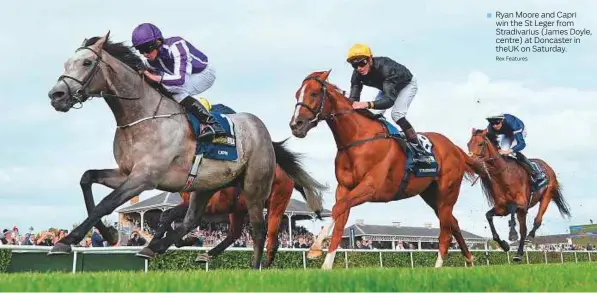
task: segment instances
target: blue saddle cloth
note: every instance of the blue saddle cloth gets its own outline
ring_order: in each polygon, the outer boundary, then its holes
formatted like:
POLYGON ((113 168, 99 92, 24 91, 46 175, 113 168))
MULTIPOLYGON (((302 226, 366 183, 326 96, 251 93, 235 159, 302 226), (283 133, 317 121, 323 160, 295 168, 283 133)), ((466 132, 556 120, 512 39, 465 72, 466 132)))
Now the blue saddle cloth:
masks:
MULTIPOLYGON (((197 142, 196 155, 202 154, 204 158, 214 159, 215 160, 234 161, 238 160, 238 152, 236 144, 236 137, 234 131, 234 124, 226 115, 212 110, 212 114, 219 124, 223 127, 226 132, 226 135, 218 135, 214 137, 211 142, 197 142)), ((192 126, 196 138, 200 132, 201 128, 199 120, 194 115, 187 113, 188 119, 192 126)))
POLYGON ((405 141, 407 146, 408 146, 406 152, 407 157, 405 169, 406 169, 405 173, 412 171, 416 177, 435 177, 439 169, 433 149, 433 144, 427 137, 422 134, 418 133, 419 142, 431 159, 423 161, 415 161, 415 150, 411 148, 404 133, 398 130, 399 129, 382 117, 378 119, 385 127, 388 134, 395 139, 405 141))

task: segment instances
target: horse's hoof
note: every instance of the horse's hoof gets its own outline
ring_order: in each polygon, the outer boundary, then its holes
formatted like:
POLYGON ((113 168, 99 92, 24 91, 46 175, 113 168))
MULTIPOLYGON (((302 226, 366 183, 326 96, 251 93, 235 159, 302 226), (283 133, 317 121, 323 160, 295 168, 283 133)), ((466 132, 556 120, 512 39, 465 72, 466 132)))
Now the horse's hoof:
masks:
POLYGON ((211 261, 212 257, 206 253, 205 253, 198 255, 196 259, 195 258, 195 262, 202 263, 207 263, 211 261))
POLYGON ((150 248, 146 247, 145 246, 142 250, 135 254, 135 256, 146 259, 152 259, 155 255, 155 254, 150 248))
POLYGON ((72 247, 69 245, 59 242, 53 246, 53 248, 46 254, 49 255, 61 255, 70 254, 72 251, 72 247))
POLYGON ((467 265, 473 267, 474 267, 474 263, 476 260, 475 256, 471 255, 471 258, 467 260, 466 261, 467 265))
POLYGON ((313 259, 317 259, 322 256, 322 250, 320 249, 315 249, 311 248, 308 252, 307 254, 307 258, 313 260, 313 259))
POLYGON ((510 246, 509 245, 506 241, 502 240, 500 243, 500 247, 502 248, 504 252, 508 252, 510 250, 510 246))
POLYGON ((517 255, 513 257, 513 261, 516 262, 520 262, 522 261, 522 257, 518 255, 517 255))

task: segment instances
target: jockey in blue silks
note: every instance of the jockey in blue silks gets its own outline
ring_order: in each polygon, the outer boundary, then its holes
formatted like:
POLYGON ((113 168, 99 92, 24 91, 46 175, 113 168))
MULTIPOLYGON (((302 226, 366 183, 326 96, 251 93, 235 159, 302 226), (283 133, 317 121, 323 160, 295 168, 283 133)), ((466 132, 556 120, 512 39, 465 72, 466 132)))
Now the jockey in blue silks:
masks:
POLYGON ((149 23, 144 23, 137 26, 132 33, 132 45, 147 59, 144 63, 154 73, 144 69, 143 74, 148 78, 161 84, 166 90, 172 94, 174 99, 178 102, 189 112, 197 117, 205 126, 197 138, 201 138, 226 133, 222 127, 211 114, 193 95, 198 95, 211 87, 215 80, 215 71, 208 62, 208 57, 183 38, 179 37, 164 38, 159 28, 149 23))
POLYGON ((502 155, 509 155, 514 153, 516 160, 520 162, 527 172, 531 175, 531 179, 535 187, 541 185, 544 179, 544 174, 534 166, 526 156, 520 152, 526 147, 525 139, 527 134, 524 123, 518 118, 510 114, 500 114, 496 115, 492 115, 486 118, 489 123, 487 130, 487 136, 494 144, 500 148, 499 153, 502 155), (497 140, 498 136, 502 138, 499 146, 497 140))

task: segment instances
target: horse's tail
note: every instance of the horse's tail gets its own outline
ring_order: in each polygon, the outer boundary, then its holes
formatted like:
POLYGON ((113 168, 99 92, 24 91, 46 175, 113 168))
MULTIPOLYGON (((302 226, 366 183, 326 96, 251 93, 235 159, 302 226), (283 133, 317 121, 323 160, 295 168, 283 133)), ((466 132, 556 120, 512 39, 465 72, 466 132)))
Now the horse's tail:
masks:
POLYGON ((552 200, 556 205, 560 213, 563 218, 569 218, 571 217, 570 208, 568 204, 565 200, 561 191, 561 185, 554 174, 553 180, 555 181, 555 187, 553 191, 552 192, 552 200))
POLYGON ((320 183, 305 171, 300 160, 301 154, 292 152, 285 148, 284 145, 287 139, 280 142, 273 142, 274 151, 277 163, 288 175, 295 183, 294 187, 302 194, 306 201, 309 208, 318 215, 318 219, 322 219, 320 215, 323 209, 322 200, 322 192, 328 189, 329 187, 320 183))

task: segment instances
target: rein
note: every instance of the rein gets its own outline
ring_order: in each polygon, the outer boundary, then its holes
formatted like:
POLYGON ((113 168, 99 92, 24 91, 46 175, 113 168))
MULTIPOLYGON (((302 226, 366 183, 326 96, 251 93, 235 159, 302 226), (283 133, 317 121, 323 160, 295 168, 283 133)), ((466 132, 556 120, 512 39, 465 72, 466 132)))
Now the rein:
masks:
MULTIPOLYGON (((88 75, 82 80, 80 80, 74 77, 66 75, 61 75, 58 79, 59 83, 61 81, 66 85, 69 95, 73 97, 77 102, 71 107, 75 109, 81 109, 83 106, 83 102, 92 98, 112 98, 126 100, 138 100, 142 97, 126 97, 112 94, 101 91, 96 95, 89 93, 87 89, 98 71, 100 62, 101 63, 105 64, 110 70, 115 71, 108 63, 104 61, 99 53, 88 47, 79 47, 75 52, 82 50, 88 50, 92 52, 96 55, 97 59, 88 75), (72 89, 66 81, 67 78, 81 85, 81 88, 77 90, 73 93, 72 89), (75 107, 78 103, 81 107, 75 107)), ((142 118, 130 123, 123 125, 117 125, 117 128, 121 129, 130 127, 145 121, 160 118, 168 118, 185 113, 184 111, 176 113, 157 115, 160 106, 164 95, 158 91, 160 95, 160 99, 156 108, 152 116, 142 118)), ((123 66, 128 70, 135 71, 127 66, 123 66)), ((145 76, 141 76, 143 82, 145 76)))
MULTIPOLYGON (((314 109, 310 106, 302 102, 297 102, 295 106, 303 107, 310 111, 313 115, 313 118, 309 120, 309 124, 315 123, 316 124, 321 121, 332 121, 341 116, 356 113, 358 114, 355 109, 345 110, 339 112, 333 113, 323 114, 323 109, 325 102, 329 97, 329 93, 327 89, 328 83, 317 78, 313 77, 308 77, 303 80, 303 83, 308 80, 313 80, 319 83, 322 87, 322 95, 318 99, 318 106, 314 109)), ((338 147, 338 151, 343 151, 355 146, 372 141, 380 139, 386 139, 392 137, 386 133, 383 133, 372 137, 360 140, 354 141, 346 145, 338 147)))
MULTIPOLYGON (((500 159, 500 155, 486 157, 486 153, 489 147, 489 143, 488 138, 484 137, 483 147, 480 153, 478 154, 471 153, 471 156, 475 158, 480 160, 486 173, 488 178, 492 181, 494 180, 492 177, 492 173, 490 173, 489 169, 496 169, 487 164, 487 163, 495 160, 500 159)), ((499 170, 493 173, 493 177, 498 175, 509 169, 509 165, 506 164, 506 166, 499 170)), ((476 181, 482 176, 479 175, 470 186, 475 185, 476 181)))

